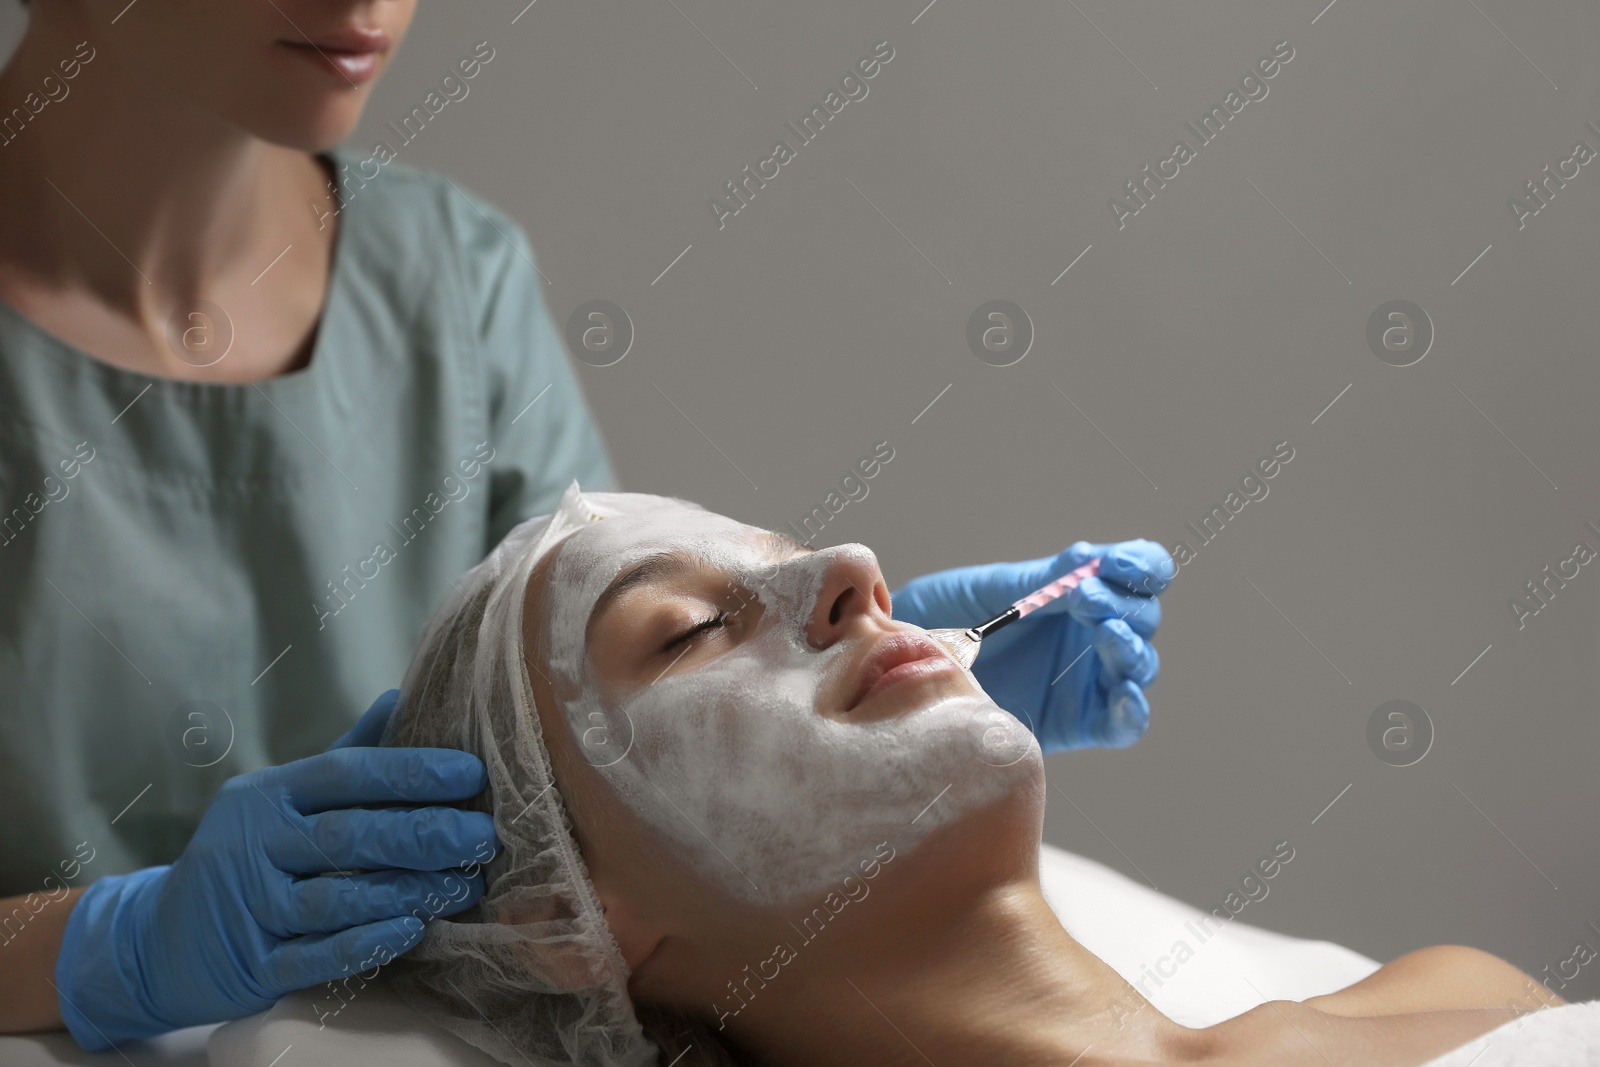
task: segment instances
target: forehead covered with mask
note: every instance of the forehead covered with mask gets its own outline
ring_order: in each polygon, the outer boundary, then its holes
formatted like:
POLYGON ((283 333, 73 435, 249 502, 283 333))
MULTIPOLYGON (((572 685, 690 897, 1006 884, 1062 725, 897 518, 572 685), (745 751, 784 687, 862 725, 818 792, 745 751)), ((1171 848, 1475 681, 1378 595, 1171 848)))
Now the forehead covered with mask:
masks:
POLYGON ((935 655, 910 668, 912 680, 863 692, 889 662, 913 659, 923 632, 889 618, 888 592, 871 551, 857 544, 811 552, 789 540, 671 498, 615 493, 620 511, 569 536, 544 571, 529 650, 536 668, 542 660, 571 741, 625 808, 734 896, 755 904, 781 903, 823 890, 885 842, 898 851, 1042 775, 1039 751, 1029 730, 991 702, 968 673, 935 655))

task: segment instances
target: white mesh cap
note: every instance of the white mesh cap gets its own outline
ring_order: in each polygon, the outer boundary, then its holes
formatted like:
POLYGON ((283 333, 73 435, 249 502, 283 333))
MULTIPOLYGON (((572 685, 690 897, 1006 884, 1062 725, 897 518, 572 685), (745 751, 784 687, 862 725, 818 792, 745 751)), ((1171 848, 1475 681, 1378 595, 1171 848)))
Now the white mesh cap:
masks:
POLYGON ((583 494, 574 481, 553 513, 523 522, 457 583, 457 593, 435 612, 404 678, 400 701, 382 741, 386 745, 457 748, 477 753, 488 767, 487 802, 502 848, 485 869, 486 893, 477 907, 451 919, 433 920, 419 945, 391 966, 392 985, 407 1003, 426 1017, 498 1059, 518 1067, 639 1067, 657 1063, 657 1049, 644 1037, 627 992, 628 969, 603 915, 557 788, 532 695, 522 637, 524 592, 534 565, 577 529, 620 512, 621 494, 583 494))

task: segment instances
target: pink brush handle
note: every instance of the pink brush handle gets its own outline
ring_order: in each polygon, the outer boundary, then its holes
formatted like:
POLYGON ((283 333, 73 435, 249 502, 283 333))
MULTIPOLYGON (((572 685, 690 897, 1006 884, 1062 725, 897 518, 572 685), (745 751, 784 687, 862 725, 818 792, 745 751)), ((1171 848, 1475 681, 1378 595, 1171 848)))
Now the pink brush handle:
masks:
POLYGON ((1035 610, 1056 599, 1080 584, 1083 579, 1097 574, 1100 560, 1096 558, 1012 604, 1017 609, 1019 618, 1026 616, 1035 610))

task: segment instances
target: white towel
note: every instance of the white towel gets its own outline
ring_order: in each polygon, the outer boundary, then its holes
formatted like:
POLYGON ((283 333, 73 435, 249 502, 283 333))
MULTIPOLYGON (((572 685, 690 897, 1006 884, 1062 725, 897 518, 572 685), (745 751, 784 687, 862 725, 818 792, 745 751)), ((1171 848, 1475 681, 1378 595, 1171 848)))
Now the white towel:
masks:
POLYGON ((1424 1065, 1428 1067, 1519 1067, 1526 1064, 1541 1067, 1592 1067, 1600 1063, 1600 1001, 1590 1001, 1536 1011, 1513 1020, 1424 1065))
MULTIPOLYGON (((1250 908, 1227 922, 1086 857, 1046 845, 1041 850, 1041 882, 1047 901, 1071 935, 1115 970, 1170 1019, 1189 1027, 1211 1026, 1271 1000, 1298 1001, 1344 988, 1377 971, 1380 963, 1338 944, 1283 935, 1252 924, 1250 908)), ((1293 877, 1292 866, 1282 877, 1293 877)))

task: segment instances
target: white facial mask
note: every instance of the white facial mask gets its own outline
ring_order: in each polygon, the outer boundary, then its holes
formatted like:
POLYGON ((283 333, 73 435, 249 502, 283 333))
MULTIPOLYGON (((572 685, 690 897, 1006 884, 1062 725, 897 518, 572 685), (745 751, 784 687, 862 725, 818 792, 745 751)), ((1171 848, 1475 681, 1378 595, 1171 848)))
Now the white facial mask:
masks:
POLYGON ((550 674, 559 689, 580 694, 564 710, 579 747, 625 804, 693 858, 695 866, 745 900, 766 905, 809 897, 836 885, 883 841, 904 853, 933 831, 1015 789, 1021 780, 1041 773, 1042 758, 1032 732, 982 694, 932 695, 927 706, 877 721, 840 721, 819 712, 819 699, 838 692, 838 675, 865 652, 861 638, 844 638, 819 651, 804 635, 829 567, 846 555, 873 560, 865 546, 845 544, 773 565, 753 537, 760 532, 719 515, 658 497, 617 493, 629 511, 586 527, 563 543, 550 571, 547 630, 550 674), (583 644, 590 611, 615 576, 648 554, 685 550, 713 565, 761 602, 760 624, 738 646, 690 669, 663 677, 608 707, 602 700, 583 644))

